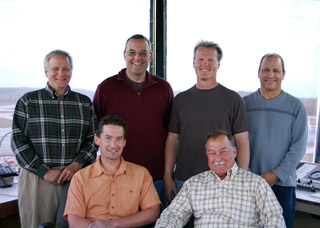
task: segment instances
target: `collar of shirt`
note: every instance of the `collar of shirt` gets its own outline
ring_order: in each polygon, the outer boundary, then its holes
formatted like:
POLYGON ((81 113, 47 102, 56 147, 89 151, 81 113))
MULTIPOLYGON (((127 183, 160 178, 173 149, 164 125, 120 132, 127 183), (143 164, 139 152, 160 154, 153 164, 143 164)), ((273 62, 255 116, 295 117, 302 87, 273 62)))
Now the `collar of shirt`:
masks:
MULTIPOLYGON (((101 160, 101 156, 100 154, 96 162, 93 164, 94 168, 92 173, 92 177, 96 177, 101 175, 103 174, 112 175, 111 173, 102 166, 101 160)), ((121 155, 120 165, 118 170, 114 176, 120 175, 126 173, 127 167, 126 169, 126 165, 122 156, 121 155)))
POLYGON ((129 84, 133 87, 139 92, 140 92, 145 82, 146 81, 140 82, 136 82, 132 80, 127 76, 126 71, 124 72, 125 76, 126 79, 128 83, 129 81, 129 84))
POLYGON ((236 174, 238 170, 238 167, 236 161, 233 166, 228 170, 227 171, 227 175, 222 181, 220 178, 214 171, 211 171, 214 177, 215 177, 214 180, 216 182, 221 182, 228 179, 232 180, 236 174))
MULTIPOLYGON (((146 76, 143 86, 143 88, 145 88, 149 86, 157 83, 157 81, 153 79, 152 75, 147 71, 146 72, 146 76)), ((126 82, 130 85, 129 81, 128 83, 126 79, 125 73, 127 68, 125 68, 121 70, 118 74, 118 80, 121 80, 126 82)))
MULTIPOLYGON (((45 88, 45 90, 49 93, 52 98, 58 98, 58 95, 54 89, 50 86, 48 82, 47 83, 47 84, 45 88)), ((67 89, 63 97, 64 97, 68 96, 71 91, 71 89, 69 85, 68 85, 67 89)))

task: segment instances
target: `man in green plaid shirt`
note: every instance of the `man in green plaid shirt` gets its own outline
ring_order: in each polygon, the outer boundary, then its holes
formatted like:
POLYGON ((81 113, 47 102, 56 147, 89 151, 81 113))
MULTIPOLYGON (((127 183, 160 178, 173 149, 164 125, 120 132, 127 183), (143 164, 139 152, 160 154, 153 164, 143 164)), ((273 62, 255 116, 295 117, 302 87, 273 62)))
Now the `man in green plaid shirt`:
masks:
POLYGON ((69 84, 72 74, 72 59, 68 52, 56 50, 51 52, 45 57, 44 62, 45 73, 48 80, 47 86, 43 89, 27 93, 18 100, 14 113, 12 131, 12 141, 11 146, 19 164, 22 168, 19 175, 18 190, 18 197, 21 226, 23 228, 37 228, 41 223, 50 222, 54 224, 58 227, 57 216, 62 187, 62 184, 69 182, 75 173, 83 167, 95 161, 97 149, 94 143, 94 134, 97 123, 97 120, 91 100, 86 96, 70 90, 69 84))

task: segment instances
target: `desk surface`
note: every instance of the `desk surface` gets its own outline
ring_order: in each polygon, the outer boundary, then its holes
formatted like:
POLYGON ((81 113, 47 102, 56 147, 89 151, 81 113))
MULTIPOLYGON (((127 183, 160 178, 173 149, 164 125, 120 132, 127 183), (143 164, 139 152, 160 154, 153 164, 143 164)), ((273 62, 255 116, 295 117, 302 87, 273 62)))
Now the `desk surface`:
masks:
POLYGON ((312 192, 304 190, 301 190, 297 189, 296 192, 296 210, 299 211, 303 212, 320 216, 320 199, 315 197, 312 197, 309 195, 313 193, 312 192))
POLYGON ((11 185, 13 186, 6 188, 0 188, 0 219, 7 217, 11 215, 18 214, 18 185, 16 181, 11 185))
POLYGON ((17 183, 13 183, 11 187, 5 188, 0 188, 0 204, 7 203, 5 202, 16 200, 18 199, 18 185, 17 183))
POLYGON ((318 205, 320 208, 320 191, 314 192, 309 191, 305 190, 302 190, 297 188, 296 191, 296 199, 299 201, 304 201, 309 203, 312 204, 318 205))

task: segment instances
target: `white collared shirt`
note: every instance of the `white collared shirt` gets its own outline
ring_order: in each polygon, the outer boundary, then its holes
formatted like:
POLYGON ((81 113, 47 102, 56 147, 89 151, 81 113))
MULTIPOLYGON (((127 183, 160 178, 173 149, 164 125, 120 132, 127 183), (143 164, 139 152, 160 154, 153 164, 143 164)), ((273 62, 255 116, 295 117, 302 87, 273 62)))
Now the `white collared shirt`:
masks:
POLYGON ((261 225, 274 228, 279 227, 285 227, 284 220, 282 214, 282 209, 275 196, 272 190, 264 179, 259 176, 248 171, 239 168, 235 162, 233 167, 228 170, 226 177, 222 180, 212 171, 207 171, 194 176, 187 180, 180 191, 166 210, 161 215, 157 222, 156 227, 164 227, 171 228, 183 227, 188 221, 192 213, 195 218, 194 223, 194 227, 227 228, 234 227, 261 227, 261 225))

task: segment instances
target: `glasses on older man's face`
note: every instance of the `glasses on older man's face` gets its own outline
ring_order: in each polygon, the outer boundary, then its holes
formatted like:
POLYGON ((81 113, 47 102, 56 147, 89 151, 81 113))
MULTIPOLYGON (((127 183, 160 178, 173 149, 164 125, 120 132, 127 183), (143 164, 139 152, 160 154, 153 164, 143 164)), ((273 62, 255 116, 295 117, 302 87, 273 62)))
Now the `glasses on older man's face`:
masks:
POLYGON ((137 52, 133 50, 129 50, 125 52, 127 53, 126 54, 131 57, 135 57, 137 54, 141 57, 146 57, 151 53, 147 51, 143 51, 137 52))

